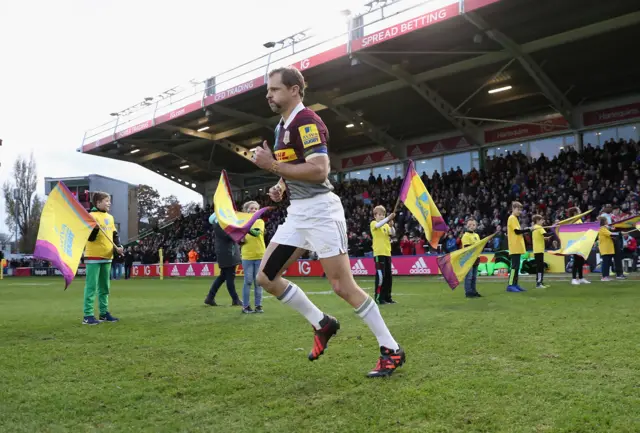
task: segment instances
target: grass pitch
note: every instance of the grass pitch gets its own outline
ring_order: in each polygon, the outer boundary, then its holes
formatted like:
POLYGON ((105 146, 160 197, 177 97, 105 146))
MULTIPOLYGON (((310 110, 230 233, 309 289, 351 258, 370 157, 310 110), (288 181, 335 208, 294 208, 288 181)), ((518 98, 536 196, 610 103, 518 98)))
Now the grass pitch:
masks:
MULTIPOLYGON (((394 335, 407 351, 407 363, 391 379, 365 379, 379 352, 374 338, 348 305, 332 294, 326 280, 306 279, 297 281, 319 307, 339 318, 343 328, 317 363, 306 360, 312 344, 311 328, 303 318, 271 297, 264 300, 265 315, 242 315, 223 288, 217 298, 220 308, 205 307, 202 303, 211 281, 207 279, 114 281, 110 309, 122 322, 91 327, 81 325, 83 279, 79 279, 65 293, 61 279, 6 279, 0 283, 0 431, 5 432, 192 432, 640 432, 640 281, 631 281, 573 287, 566 281, 550 280, 551 288, 512 294, 504 292, 504 280, 479 278, 480 299, 465 300, 462 286, 452 293, 439 278, 395 278, 393 295, 399 304, 380 307, 394 335)), ((359 279, 363 287, 373 287, 373 279, 359 279)), ((524 280, 523 287, 533 287, 531 280, 524 280)))

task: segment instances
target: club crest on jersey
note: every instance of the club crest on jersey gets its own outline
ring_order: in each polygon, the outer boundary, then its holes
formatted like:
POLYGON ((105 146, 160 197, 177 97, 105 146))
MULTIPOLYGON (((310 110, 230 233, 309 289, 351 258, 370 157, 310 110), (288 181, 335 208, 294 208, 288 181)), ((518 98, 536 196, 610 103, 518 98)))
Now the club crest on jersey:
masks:
POLYGON ((300 135, 304 148, 310 147, 316 145, 321 144, 320 135, 316 124, 310 124, 299 127, 299 131, 300 135))

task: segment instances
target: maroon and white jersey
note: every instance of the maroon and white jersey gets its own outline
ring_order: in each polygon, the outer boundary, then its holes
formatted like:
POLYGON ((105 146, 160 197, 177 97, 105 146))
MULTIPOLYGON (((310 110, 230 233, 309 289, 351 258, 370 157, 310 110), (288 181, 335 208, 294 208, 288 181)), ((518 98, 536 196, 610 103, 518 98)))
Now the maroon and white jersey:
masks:
MULTIPOLYGON (((299 164, 322 155, 328 155, 327 145, 329 136, 327 128, 321 118, 313 111, 299 104, 293 111, 285 123, 283 118, 276 128, 275 135, 274 158, 282 163, 299 164)), ((327 178, 321 183, 312 183, 293 180, 286 180, 286 184, 289 191, 291 200, 310 198, 320 194, 331 192, 334 188, 327 178)))

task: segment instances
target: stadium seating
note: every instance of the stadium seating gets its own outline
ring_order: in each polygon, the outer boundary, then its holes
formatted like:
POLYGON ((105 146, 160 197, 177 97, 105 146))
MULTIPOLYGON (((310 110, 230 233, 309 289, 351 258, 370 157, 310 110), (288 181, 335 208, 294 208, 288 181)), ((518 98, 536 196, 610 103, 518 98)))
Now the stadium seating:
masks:
MULTIPOLYGON (((637 213, 640 196, 640 168, 638 143, 622 141, 608 142, 601 148, 595 148, 587 143, 581 155, 570 147, 551 160, 543 156, 533 161, 522 153, 508 154, 503 157, 487 158, 485 170, 463 173, 461 169, 421 176, 447 222, 459 249, 466 218, 472 214, 478 221, 478 231, 482 237, 498 230, 504 234, 495 237, 490 249, 499 250, 506 248, 506 222, 512 200, 519 200, 525 205, 521 221, 522 227, 531 225, 531 216, 537 213, 544 215, 548 224, 567 217, 567 208, 578 206, 584 210, 596 208, 590 219, 595 218, 605 203, 620 207, 622 216, 637 213)), ((335 185, 336 193, 342 198, 348 222, 350 255, 365 256, 371 252, 369 229, 372 207, 382 203, 389 211, 394 207, 402 179, 384 179, 371 177, 368 181, 356 180, 335 185)), ((207 207, 185 217, 163 231, 141 241, 139 248, 139 260, 151 263, 158 258, 153 254, 162 245, 169 260, 183 262, 187 261, 187 253, 193 248, 199 252, 201 262, 215 260, 207 217, 212 211, 207 207)), ((400 244, 405 234, 415 246, 416 241, 425 244, 422 228, 405 209, 400 209, 396 220, 398 230, 397 239, 393 242, 392 253, 397 256, 403 253, 400 244)), ((283 203, 267 216, 266 233, 267 243, 287 214, 283 203)), ((262 205, 268 204, 263 197, 250 197, 262 205)), ((410 246, 403 252, 414 254, 416 249, 410 246)))
MULTIPOLYGON (((566 218, 568 208, 578 206, 583 210, 595 208, 589 219, 594 220, 605 204, 610 203, 621 210, 620 218, 638 213, 638 204, 640 200, 640 148, 636 142, 619 140, 606 142, 603 148, 596 148, 586 143, 581 155, 572 148, 562 150, 559 155, 550 160, 543 155, 534 161, 521 153, 486 159, 485 169, 463 173, 460 169, 428 176, 423 173, 422 178, 450 228, 455 244, 454 249, 459 248, 465 221, 472 214, 478 221, 478 232, 482 237, 500 230, 490 246, 493 251, 506 249, 506 221, 512 201, 517 200, 525 205, 520 224, 524 227, 531 225, 531 216, 537 213, 545 216, 547 224, 566 218)), ((144 238, 133 248, 135 260, 147 264, 158 263, 158 249, 163 247, 165 260, 172 262, 187 262, 189 251, 195 250, 202 262, 216 261, 208 217, 212 211, 209 205, 179 219, 174 223, 144 238)), ((371 254, 371 240, 369 230, 373 207, 382 203, 390 212, 395 203, 402 179, 371 177, 368 181, 354 180, 335 185, 335 191, 342 198, 348 223, 350 256, 366 256, 371 254)), ((402 206, 396 219, 398 232, 392 244, 392 255, 415 254, 415 245, 426 245, 422 229, 413 217, 402 206)), ((267 243, 286 217, 286 200, 266 216, 266 239, 267 243)), ((258 201, 262 206, 271 205, 264 196, 246 198, 258 201)), ((558 245, 549 244, 547 248, 556 249, 558 245)), ((449 251, 445 244, 439 252, 449 251)), ((448 241, 446 235, 440 243, 448 241)))

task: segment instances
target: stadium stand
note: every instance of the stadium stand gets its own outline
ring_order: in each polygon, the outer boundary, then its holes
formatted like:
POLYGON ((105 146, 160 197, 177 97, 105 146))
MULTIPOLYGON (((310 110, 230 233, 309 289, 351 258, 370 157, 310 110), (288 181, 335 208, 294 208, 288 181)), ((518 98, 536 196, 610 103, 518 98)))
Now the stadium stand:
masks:
MULTIPOLYGON (((586 143, 581 155, 570 146, 550 161, 544 154, 536 159, 530 159, 520 152, 501 157, 487 158, 487 170, 475 170, 465 173, 460 169, 441 174, 436 172, 430 177, 423 173, 422 177, 452 231, 441 240, 442 251, 448 252, 459 247, 466 219, 472 215, 479 221, 479 233, 483 236, 499 231, 506 233, 506 222, 510 202, 518 199, 525 207, 522 219, 522 226, 529 226, 532 214, 543 214, 548 224, 567 218, 567 209, 578 205, 582 210, 595 209, 589 219, 594 220, 605 204, 610 203, 619 208, 621 217, 637 214, 640 197, 640 148, 634 140, 606 141, 602 149, 586 143), (446 246, 450 238, 455 241, 453 248, 446 246)), ((381 204, 390 209, 394 206, 402 179, 370 175, 369 180, 354 180, 335 185, 347 213, 350 255, 357 257, 370 255, 371 243, 368 227, 373 206, 381 204)), ((200 261, 216 261, 207 218, 212 211, 209 206, 185 217, 161 231, 140 241, 136 249, 139 260, 146 264, 157 263, 157 250, 162 247, 169 262, 186 262, 189 250, 194 249, 200 254, 200 261)), ((398 232, 393 244, 393 255, 421 253, 420 244, 429 252, 422 230, 414 217, 401 209, 397 218, 398 232), (405 247, 400 246, 406 235, 405 247)), ((266 216, 267 243, 286 215, 285 203, 266 216)), ((504 234, 496 237, 490 249, 499 251, 505 247, 506 238, 504 234)), ((246 198, 267 205, 265 198, 258 196, 246 198)))

